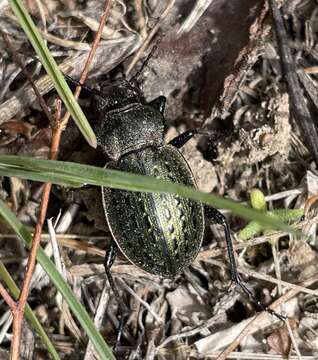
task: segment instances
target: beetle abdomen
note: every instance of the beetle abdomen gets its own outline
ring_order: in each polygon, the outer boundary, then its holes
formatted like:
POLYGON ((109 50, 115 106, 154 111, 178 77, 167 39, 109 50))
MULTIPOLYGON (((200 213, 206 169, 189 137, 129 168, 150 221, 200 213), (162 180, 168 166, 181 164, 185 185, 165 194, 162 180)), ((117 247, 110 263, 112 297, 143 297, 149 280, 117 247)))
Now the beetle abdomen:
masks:
MULTIPOLYGON (((131 192, 106 188, 102 188, 103 200, 105 212, 109 227, 117 244, 125 256, 132 262, 146 271, 168 277, 172 277, 180 272, 194 260, 201 246, 204 230, 203 204, 169 194, 131 192)), ((155 177, 159 179, 171 181, 195 187, 193 176, 186 162, 182 156, 174 147, 168 145, 158 148, 148 148, 125 155, 119 160, 106 165, 111 168, 155 177)))

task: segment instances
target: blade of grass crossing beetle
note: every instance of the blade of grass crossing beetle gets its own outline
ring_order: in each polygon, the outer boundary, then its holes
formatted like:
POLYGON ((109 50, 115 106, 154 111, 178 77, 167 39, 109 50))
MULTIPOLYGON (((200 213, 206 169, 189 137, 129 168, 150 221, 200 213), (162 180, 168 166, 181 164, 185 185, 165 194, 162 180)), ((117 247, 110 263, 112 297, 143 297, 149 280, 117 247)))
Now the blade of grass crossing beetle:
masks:
POLYGON ((44 160, 22 157, 6 155, 0 155, 0 175, 5 176, 16 176, 26 179, 45 182, 49 181, 56 184, 71 185, 88 184, 127 190, 145 192, 159 192, 176 194, 183 197, 192 199, 217 208, 223 208, 231 210, 234 214, 247 219, 256 221, 266 227, 279 229, 296 234, 295 230, 275 218, 266 215, 262 212, 255 210, 239 204, 233 201, 210 194, 203 193, 193 188, 171 182, 163 181, 150 177, 103 168, 67 162, 48 160, 44 160))
MULTIPOLYGON (((53 283, 69 305, 75 316, 88 336, 100 357, 100 359, 111 360, 116 360, 110 349, 99 332, 95 327, 93 322, 82 305, 78 302, 69 286, 57 270, 53 262, 49 259, 40 247, 37 253, 37 260, 48 275, 53 283)), ((0 201, 0 215, 14 231, 25 243, 29 247, 30 247, 32 240, 31 234, 27 230, 14 214, 1 199, 0 201)))
POLYGON ((30 41, 52 81, 58 93, 66 107, 72 116, 83 135, 89 144, 95 148, 97 145, 96 137, 84 114, 73 95, 55 61, 30 16, 20 0, 11 0, 9 1, 14 12, 17 17, 20 24, 30 41))

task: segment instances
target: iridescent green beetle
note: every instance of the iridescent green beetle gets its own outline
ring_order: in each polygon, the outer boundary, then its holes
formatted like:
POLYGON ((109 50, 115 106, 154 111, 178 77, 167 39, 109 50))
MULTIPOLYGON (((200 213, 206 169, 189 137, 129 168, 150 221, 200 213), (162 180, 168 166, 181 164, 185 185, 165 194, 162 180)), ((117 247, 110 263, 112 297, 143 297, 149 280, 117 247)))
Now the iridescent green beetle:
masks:
MULTIPOLYGON (((106 188, 102 188, 103 204, 108 225, 117 246, 129 261, 147 272, 166 277, 172 278, 189 266, 200 250, 204 233, 204 215, 223 226, 224 230, 230 264, 231 279, 263 309, 284 320, 284 316, 278 314, 257 300, 238 276, 230 231, 225 216, 215 208, 204 208, 202 204, 176 195, 160 193, 142 193, 106 188)), ((107 168, 125 171, 196 187, 194 178, 188 164, 178 149, 196 134, 207 132, 197 129, 189 130, 179 135, 168 143, 164 145, 164 110, 166 99, 162 95, 149 103, 146 102, 137 82, 124 80, 102 85, 100 92, 94 92, 92 104, 97 122, 95 129, 98 143, 106 154, 113 160, 106 165, 107 168)), ((110 273, 110 268, 114 259, 113 247, 107 254, 105 260, 106 273, 115 293, 119 297, 110 273)))
MULTIPOLYGON (((204 217, 202 204, 197 202, 170 194, 148 193, 142 193, 102 188, 103 204, 107 221, 116 244, 129 261, 148 272, 171 278, 181 272, 193 261, 200 249, 204 232, 204 217)), ((108 156, 113 159, 105 167, 175 182, 190 186, 195 186, 195 180, 187 163, 177 148, 193 135, 188 132, 187 138, 180 136, 168 144, 163 144, 165 97, 160 97, 150 103, 146 103, 138 87, 123 79, 118 83, 103 87, 101 91, 103 97, 95 96, 96 118, 101 120, 96 130, 98 142, 108 156)))
MULTIPOLYGON (((161 193, 145 193, 106 188, 102 188, 103 205, 108 225, 117 246, 129 261, 147 272, 165 277, 173 278, 190 265, 197 255, 201 247, 205 226, 204 215, 223 226, 224 230, 230 264, 231 279, 263 309, 285 321, 285 316, 278 314, 257 300, 238 276, 230 231, 225 216, 215 208, 204 208, 202 204, 176 195, 161 193)), ((189 186, 196 186, 194 178, 188 164, 178 149, 196 134, 201 133, 207 135, 206 131, 195 129, 186 131, 172 140, 168 144, 164 144, 164 110, 166 99, 162 95, 151 102, 147 103, 136 81, 122 79, 112 84, 104 83, 99 91, 86 88, 92 95, 92 106, 94 110, 95 128, 98 144, 112 161, 106 164, 107 168, 140 174, 174 182, 189 186)), ((115 257, 115 248, 111 246, 105 257, 105 269, 108 279, 116 297, 120 300, 119 294, 111 275, 110 269, 115 257)), ((123 329, 123 315, 120 328, 123 329)))

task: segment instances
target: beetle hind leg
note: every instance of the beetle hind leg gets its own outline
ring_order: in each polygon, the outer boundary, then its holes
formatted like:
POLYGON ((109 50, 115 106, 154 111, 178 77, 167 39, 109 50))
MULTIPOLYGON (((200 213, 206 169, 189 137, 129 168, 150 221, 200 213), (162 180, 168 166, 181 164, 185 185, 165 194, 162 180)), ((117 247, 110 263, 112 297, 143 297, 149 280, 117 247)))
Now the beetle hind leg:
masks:
POLYGON ((120 296, 117 285, 115 284, 114 279, 111 272, 111 268, 114 262, 117 255, 117 248, 115 244, 111 244, 106 252, 104 263, 105 271, 107 279, 115 297, 119 305, 120 310, 121 314, 116 343, 114 349, 115 354, 116 352, 123 334, 126 320, 129 314, 129 312, 121 297, 120 296))
POLYGON ((233 243, 227 221, 225 217, 221 212, 214 208, 210 207, 205 207, 205 212, 207 217, 212 220, 218 224, 223 226, 224 230, 227 248, 230 264, 230 268, 231 280, 241 288, 245 294, 255 302, 262 310, 267 312, 275 316, 282 321, 286 321, 287 317, 280 314, 276 312, 269 307, 258 300, 253 293, 252 293, 241 279, 238 273, 237 268, 233 247, 233 243))

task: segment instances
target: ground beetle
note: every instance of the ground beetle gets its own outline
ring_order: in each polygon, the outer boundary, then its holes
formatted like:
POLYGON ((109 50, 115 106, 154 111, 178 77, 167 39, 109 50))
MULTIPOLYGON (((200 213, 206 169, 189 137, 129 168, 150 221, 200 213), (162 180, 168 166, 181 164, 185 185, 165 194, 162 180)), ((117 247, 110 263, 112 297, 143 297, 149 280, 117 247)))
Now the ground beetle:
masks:
MULTIPOLYGON (((125 256, 133 263, 145 271, 166 277, 173 277, 184 270, 195 258, 201 246, 204 230, 204 220, 203 207, 200 203, 174 195, 161 193, 142 193, 106 188, 102 188, 103 204, 107 221, 115 242, 125 256)), ((183 145, 194 134, 190 132, 181 135, 166 145, 163 145, 165 97, 159 97, 150 103, 146 103, 139 88, 126 80, 120 81, 102 88, 103 97, 95 95, 93 99, 96 118, 101 120, 96 132, 98 143, 112 160, 105 167, 175 182, 190 186, 195 186, 195 182, 189 166, 177 148, 183 145)))
MULTIPOLYGON (((231 279, 263 309, 283 320, 287 319, 259 302, 241 280, 238 274, 229 227, 224 215, 213 207, 204 207, 201 203, 175 195, 162 193, 144 193, 106 188, 102 188, 103 205, 108 225, 117 246, 129 261, 147 272, 165 277, 172 278, 189 266, 199 252, 202 242, 205 227, 204 216, 223 226, 224 230, 230 264, 231 279)), ((106 82, 102 84, 99 91, 88 88, 67 77, 72 82, 76 83, 92 94, 92 106, 95 121, 94 128, 97 138, 98 144, 112 161, 108 162, 105 167, 153 177, 190 186, 196 186, 192 172, 183 156, 178 150, 195 135, 200 133, 207 135, 206 131, 199 129, 188 130, 171 140, 168 144, 164 144, 164 111, 166 99, 163 95, 147 103, 136 79, 141 70, 131 80, 121 79, 112 83, 106 82)), ((105 268, 108 279, 116 297, 121 300, 111 274, 110 269, 116 255, 116 248, 111 246, 106 255, 105 268)))
MULTIPOLYGON (((241 280, 237 272, 236 264, 230 232, 225 216, 215 208, 204 207, 201 203, 172 194, 158 193, 143 193, 107 188, 102 188, 103 205, 108 225, 118 247, 128 260, 147 272, 166 277, 173 278, 191 264, 200 250, 204 233, 204 215, 223 226, 230 263, 231 279, 255 300, 253 295, 241 280)), ((147 104, 138 84, 134 79, 129 81, 123 79, 114 83, 102 85, 100 92, 93 95, 92 102, 95 118, 98 123, 95 127, 98 143, 112 161, 106 164, 107 168, 140 174, 174 182, 189 186, 196 186, 191 169, 178 149, 198 133, 207 134, 205 130, 197 129, 189 130, 172 139, 168 144, 164 144, 164 110, 166 99, 162 95, 147 104)), ((113 250, 106 255, 105 266, 109 278, 114 255, 113 250)), ((256 301, 262 308, 284 320, 284 317, 256 301)))

